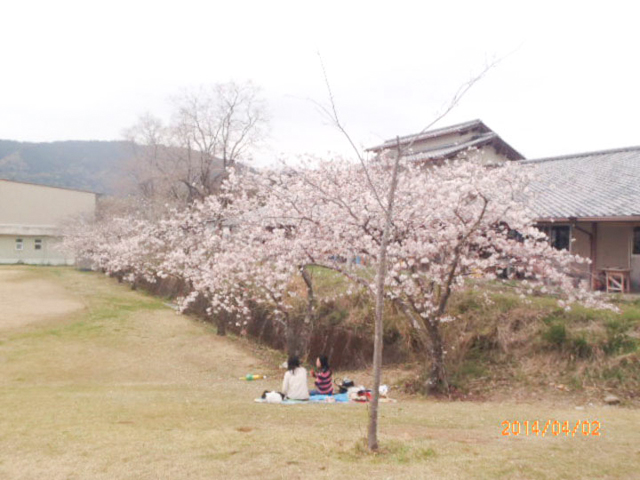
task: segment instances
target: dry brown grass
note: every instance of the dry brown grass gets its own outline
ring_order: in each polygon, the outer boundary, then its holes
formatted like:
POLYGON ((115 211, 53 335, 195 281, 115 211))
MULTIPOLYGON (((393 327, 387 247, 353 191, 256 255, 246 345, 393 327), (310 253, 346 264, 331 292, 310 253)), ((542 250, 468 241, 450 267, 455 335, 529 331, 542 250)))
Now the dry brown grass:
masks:
MULTIPOLYGON (((401 396, 398 403, 381 406, 382 454, 369 455, 361 442, 366 427, 367 413, 365 405, 260 405, 252 401, 264 389, 278 388, 280 373, 274 369, 277 354, 260 352, 242 340, 218 338, 209 326, 175 314, 158 301, 100 276, 66 269, 15 267, 1 267, 0 291, 10 285, 15 296, 12 313, 0 312, 0 323, 15 322, 16 304, 28 309, 47 298, 42 292, 35 297, 29 282, 49 283, 56 299, 82 304, 83 308, 0 330, 0 478, 14 479, 291 478, 585 478, 637 478, 640 467, 640 412, 636 409, 598 406, 577 410, 571 405, 541 402, 444 402, 401 396), (601 438, 501 436, 500 421, 549 418, 566 420, 593 419, 603 422, 601 438), (267 381, 243 382, 237 377, 251 372, 271 375, 267 381), (21 288, 14 286, 15 272, 21 274, 21 288)), ((365 381, 367 377, 358 372, 348 372, 365 381)), ((395 372, 384 380, 394 382, 395 372)))
POLYGON ((83 304, 75 297, 68 294, 62 286, 42 278, 34 277, 27 269, 4 268, 2 272, 0 294, 0 330, 19 328, 34 323, 69 314, 82 308, 83 304), (25 301, 25 294, 28 289, 30 301, 25 301))

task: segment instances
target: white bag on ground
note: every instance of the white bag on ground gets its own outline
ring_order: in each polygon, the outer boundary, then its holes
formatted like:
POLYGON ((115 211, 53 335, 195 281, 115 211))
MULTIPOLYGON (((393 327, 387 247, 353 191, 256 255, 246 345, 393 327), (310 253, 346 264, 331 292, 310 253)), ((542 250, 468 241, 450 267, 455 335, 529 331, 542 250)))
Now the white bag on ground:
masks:
POLYGON ((281 394, 275 391, 270 391, 272 392, 268 392, 265 396, 265 399, 267 403, 282 403, 282 398, 281 394))

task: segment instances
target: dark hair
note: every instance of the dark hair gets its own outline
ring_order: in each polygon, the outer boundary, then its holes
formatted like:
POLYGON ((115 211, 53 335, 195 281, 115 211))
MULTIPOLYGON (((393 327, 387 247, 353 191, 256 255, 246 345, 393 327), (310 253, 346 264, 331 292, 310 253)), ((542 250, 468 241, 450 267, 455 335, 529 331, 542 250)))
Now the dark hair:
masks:
POLYGON ((296 368, 300 367, 300 361, 298 357, 297 356, 296 356, 289 357, 287 364, 289 366, 287 367, 289 371, 294 372, 296 368))
POLYGON ((330 368, 329 364, 328 357, 324 355, 320 355, 318 358, 320 362, 321 366, 321 368, 325 371, 329 370, 330 368))

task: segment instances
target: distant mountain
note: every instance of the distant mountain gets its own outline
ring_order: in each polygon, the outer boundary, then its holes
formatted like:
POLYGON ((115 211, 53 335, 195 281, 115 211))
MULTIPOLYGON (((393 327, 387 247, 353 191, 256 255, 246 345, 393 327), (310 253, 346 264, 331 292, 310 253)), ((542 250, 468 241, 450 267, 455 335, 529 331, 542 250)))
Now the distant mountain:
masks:
POLYGON ((64 141, 45 143, 20 142, 9 140, 0 140, 0 178, 12 180, 94 191, 100 193, 113 193, 122 171, 122 164, 132 156, 131 144, 124 141, 64 141))

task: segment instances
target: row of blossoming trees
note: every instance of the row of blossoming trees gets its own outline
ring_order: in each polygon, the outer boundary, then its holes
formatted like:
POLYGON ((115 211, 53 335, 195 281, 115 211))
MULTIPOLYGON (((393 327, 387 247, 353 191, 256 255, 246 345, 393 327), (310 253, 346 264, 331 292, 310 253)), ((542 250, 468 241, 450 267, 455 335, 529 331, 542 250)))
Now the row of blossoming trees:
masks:
MULTIPOLYGON (((386 215, 377 193, 387 191, 394 158, 391 152, 360 166, 341 159, 329 161, 306 158, 299 166, 229 174, 221 193, 183 209, 167 211, 162 218, 150 220, 143 213, 78 225, 68 231, 65 244, 78 257, 90 261, 93 268, 132 282, 142 279, 151 282, 170 277, 179 279, 189 291, 180 301, 182 308, 198 298, 207 302, 208 314, 222 326, 225 321, 240 321, 252 313, 251 305, 263 305, 286 327, 289 351, 302 354, 304 343, 299 342, 314 317, 313 269, 328 269, 345 278, 355 288, 375 296, 375 272, 386 215), (306 315, 301 319, 291 314, 296 276, 306 285, 306 315)), ((530 176, 525 166, 510 164, 488 168, 471 153, 468 158, 426 167, 404 162, 399 167, 387 257, 388 267, 384 288, 385 298, 402 312, 413 335, 427 353, 428 389, 447 388, 441 323, 453 320, 448 313, 448 302, 455 291, 478 283, 466 281, 471 277, 506 282, 524 295, 538 293, 555 295, 564 307, 575 301, 600 308, 606 305, 568 274, 575 265, 585 260, 550 247, 543 234, 534 227, 534 217, 523 202, 530 176)))

